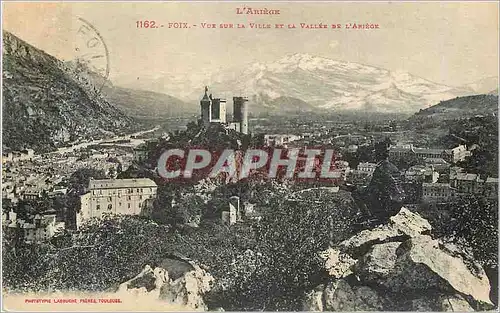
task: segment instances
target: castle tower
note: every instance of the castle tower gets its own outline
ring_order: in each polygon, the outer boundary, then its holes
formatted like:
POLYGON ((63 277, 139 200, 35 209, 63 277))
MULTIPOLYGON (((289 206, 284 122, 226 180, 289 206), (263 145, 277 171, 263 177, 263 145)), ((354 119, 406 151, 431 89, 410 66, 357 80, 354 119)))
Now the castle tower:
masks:
POLYGON ((204 125, 207 126, 210 124, 211 118, 211 101, 207 94, 208 90, 208 86, 205 86, 205 93, 203 97, 200 102, 201 110, 201 118, 204 125))
POLYGON ((240 129, 239 130, 241 133, 248 134, 248 107, 247 103, 248 99, 243 97, 233 97, 233 121, 237 123, 239 123, 240 129))
POLYGON ((213 98, 210 96, 211 102, 212 100, 211 109, 211 121, 213 122, 226 123, 226 100, 218 98, 213 98))

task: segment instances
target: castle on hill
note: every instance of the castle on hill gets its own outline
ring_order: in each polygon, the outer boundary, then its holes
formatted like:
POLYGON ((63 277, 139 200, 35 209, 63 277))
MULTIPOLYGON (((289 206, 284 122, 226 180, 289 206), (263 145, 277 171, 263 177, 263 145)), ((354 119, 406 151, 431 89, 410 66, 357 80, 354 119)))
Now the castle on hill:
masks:
POLYGON ((207 127, 212 123, 217 123, 225 125, 226 128, 235 130, 244 134, 248 134, 248 99, 244 97, 233 97, 233 118, 231 122, 226 122, 226 99, 214 98, 212 94, 208 95, 208 87, 205 85, 205 92, 203 97, 200 102, 201 110, 201 120, 204 126, 207 127))

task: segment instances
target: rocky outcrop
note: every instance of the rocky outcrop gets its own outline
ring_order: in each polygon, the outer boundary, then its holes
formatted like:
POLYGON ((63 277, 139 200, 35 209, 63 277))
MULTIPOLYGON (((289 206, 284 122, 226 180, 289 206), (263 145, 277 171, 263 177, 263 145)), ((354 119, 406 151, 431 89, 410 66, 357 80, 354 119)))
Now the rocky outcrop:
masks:
POLYGON ((388 223, 371 230, 365 230, 342 242, 335 248, 331 248, 319 254, 324 260, 325 268, 330 276, 329 282, 318 286, 306 294, 303 310, 324 311, 370 311, 374 310, 447 311, 469 311, 491 309, 493 305, 489 298, 490 283, 483 269, 465 252, 432 238, 429 234, 432 228, 428 222, 417 214, 403 208, 396 215, 391 217, 388 223))
POLYGON ((208 309, 202 296, 209 291, 213 282, 213 277, 208 273, 193 262, 187 259, 169 258, 163 261, 159 266, 153 267, 146 265, 140 273, 131 279, 120 284, 117 293, 121 294, 123 297, 132 296, 138 297, 140 301, 148 301, 157 302, 186 311, 205 311, 208 309))

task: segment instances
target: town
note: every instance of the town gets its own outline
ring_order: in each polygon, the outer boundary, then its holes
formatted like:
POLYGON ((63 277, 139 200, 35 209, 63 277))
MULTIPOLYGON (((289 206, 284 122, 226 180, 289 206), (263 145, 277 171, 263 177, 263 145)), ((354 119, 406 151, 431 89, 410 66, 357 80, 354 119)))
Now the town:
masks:
MULTIPOLYGON (((58 232, 68 229, 78 229, 86 220, 112 214, 151 216, 154 201, 157 197, 158 184, 149 177, 121 178, 128 169, 142 166, 150 152, 148 147, 162 140, 169 142, 169 135, 165 133, 161 138, 153 137, 158 132, 152 132, 141 139, 131 136, 91 144, 62 148, 54 152, 39 154, 30 149, 22 151, 4 151, 2 162, 3 227, 28 243, 41 243, 49 240, 58 232), (102 173, 101 177, 89 177, 78 183, 85 184, 82 190, 75 190, 74 176, 83 169, 89 169, 102 173), (67 207, 68 203, 76 203, 60 200, 77 197, 78 212, 67 207)), ((200 101, 200 117, 198 124, 204 129, 221 125, 225 132, 234 131, 243 135, 258 132, 264 146, 279 148, 329 147, 336 151, 335 178, 329 182, 329 187, 336 187, 335 191, 367 187, 378 165, 370 153, 376 143, 390 138, 388 149, 389 160, 400 167, 398 182, 408 194, 405 201, 406 205, 433 205, 449 202, 462 195, 477 195, 496 200, 498 192, 498 177, 470 173, 459 165, 466 161, 479 146, 475 144, 458 144, 452 147, 417 146, 418 142, 413 143, 407 138, 418 138, 404 133, 412 130, 402 130, 406 121, 389 116, 377 122, 372 119, 347 118, 342 121, 318 121, 314 118, 300 117, 301 121, 293 122, 293 118, 280 120, 276 117, 270 125, 267 118, 249 117, 251 105, 245 97, 233 97, 233 117, 229 122, 226 116, 226 100, 214 97, 205 86, 205 92, 200 101), (286 132, 278 132, 281 127, 286 132)), ((243 221, 242 216, 247 216, 253 221, 258 220, 262 210, 257 203, 246 202, 240 206, 240 194, 234 194, 221 208, 219 219, 230 225, 243 221)), ((201 216, 197 215, 186 223, 194 226, 200 223, 201 216)))

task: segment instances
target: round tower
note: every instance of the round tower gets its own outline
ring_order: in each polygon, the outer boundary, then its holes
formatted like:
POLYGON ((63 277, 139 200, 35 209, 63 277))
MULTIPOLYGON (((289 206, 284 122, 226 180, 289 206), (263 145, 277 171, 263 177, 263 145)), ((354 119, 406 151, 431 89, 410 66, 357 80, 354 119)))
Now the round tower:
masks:
POLYGON ((248 107, 247 103, 248 99, 243 97, 233 97, 233 121, 239 123, 240 127, 239 131, 245 134, 248 134, 248 107))

